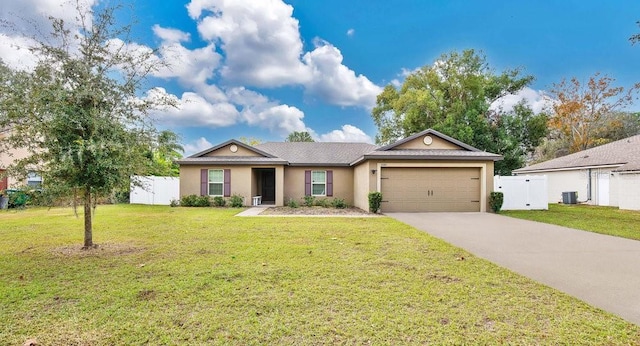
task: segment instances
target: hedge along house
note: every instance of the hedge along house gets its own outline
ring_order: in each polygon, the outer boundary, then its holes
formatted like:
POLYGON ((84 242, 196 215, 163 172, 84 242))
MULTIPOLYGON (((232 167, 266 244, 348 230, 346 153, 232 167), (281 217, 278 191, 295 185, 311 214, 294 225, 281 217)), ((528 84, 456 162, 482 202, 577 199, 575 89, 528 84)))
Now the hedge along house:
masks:
POLYGON ((486 211, 489 193, 493 190, 493 174, 494 162, 502 158, 498 155, 481 151, 434 130, 429 129, 383 147, 362 143, 292 142, 272 142, 250 146, 235 140, 228 141, 201 152, 177 161, 180 166, 180 196, 193 194, 228 197, 235 194, 243 196, 246 205, 250 205, 256 196, 260 196, 261 203, 282 206, 290 199, 301 201, 304 195, 320 198, 342 198, 349 204, 368 211, 368 193, 378 191, 383 193, 383 202, 381 208, 382 212, 486 211))
POLYGON ((617 206, 621 209, 640 210, 640 134, 631 137, 588 149, 568 155, 515 170, 513 173, 517 175, 546 175, 548 182, 548 203, 557 203, 562 201, 562 192, 577 192, 578 202, 604 206, 617 206))

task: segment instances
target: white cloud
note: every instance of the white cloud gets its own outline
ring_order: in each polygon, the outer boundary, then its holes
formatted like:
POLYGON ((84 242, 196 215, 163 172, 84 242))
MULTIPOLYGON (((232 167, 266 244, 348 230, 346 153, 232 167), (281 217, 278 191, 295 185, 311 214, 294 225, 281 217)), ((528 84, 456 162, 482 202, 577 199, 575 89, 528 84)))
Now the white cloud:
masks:
POLYGON ((347 30, 346 35, 350 37, 353 37, 355 33, 355 29, 351 28, 347 30))
POLYGON ((167 28, 163 28, 157 24, 152 27, 152 29, 155 35, 161 39, 166 42, 174 43, 179 42, 188 42, 190 39, 190 34, 177 29, 167 28))
POLYGON ((316 40, 316 47, 313 51, 306 54, 303 59, 307 66, 311 67, 313 79, 306 84, 308 92, 319 96, 330 103, 342 106, 362 106, 370 109, 375 106, 377 95, 382 92, 382 88, 374 84, 363 75, 356 76, 355 72, 342 64, 343 57, 340 51, 334 46, 326 42, 320 40, 316 40))
POLYGON ((149 91, 146 97, 151 99, 158 98, 171 98, 177 107, 167 107, 151 112, 154 119, 164 124, 183 127, 199 126, 218 127, 223 127, 235 124, 239 119, 239 113, 233 104, 223 102, 219 103, 211 103, 198 94, 191 92, 184 92, 180 98, 172 94, 167 93, 165 89, 161 88, 156 88, 149 91))
POLYGON ((496 101, 491 105, 491 109, 496 109, 500 108, 507 112, 511 111, 516 104, 523 100, 530 106, 535 113, 539 113, 544 110, 550 108, 554 102, 543 90, 536 90, 526 87, 515 94, 505 96, 496 101))
MULTIPOLYGON (((328 103, 341 106, 357 106, 369 109, 374 107, 376 96, 383 90, 362 74, 358 75, 342 63, 343 57, 339 49, 332 45, 319 39, 315 39, 315 50, 305 53, 300 35, 298 20, 293 17, 293 7, 280 0, 266 0, 257 2, 253 0, 192 0, 187 7, 190 17, 198 21, 198 31, 205 40, 219 43, 226 59, 220 69, 221 75, 227 83, 268 88, 278 87, 286 85, 299 85, 304 87, 307 96, 317 97, 328 103)), ((354 30, 350 29, 348 33, 355 34, 354 30)))
POLYGON ((290 84, 304 83, 308 77, 308 71, 299 59, 303 51, 303 47, 299 32, 298 20, 292 17, 293 7, 279 0, 256 1, 252 0, 192 0, 187 6, 190 17, 198 20, 198 30, 203 39, 220 42, 226 58, 226 63, 220 72, 228 81, 262 87, 275 87, 290 84))
POLYGON ((356 142, 373 143, 373 139, 362 131, 362 130, 354 126, 348 124, 342 126, 341 130, 334 130, 325 134, 319 135, 319 141, 324 142, 356 142))
POLYGON ((200 137, 200 138, 192 142, 186 143, 184 146, 185 152, 185 156, 189 156, 194 154, 205 150, 210 148, 214 145, 213 144, 203 137, 200 137))
POLYGON ((286 135, 294 131, 305 131, 306 127, 302 119, 304 117, 304 113, 295 107, 286 105, 277 105, 259 111, 249 108, 242 112, 242 116, 247 123, 252 126, 257 126, 268 129, 272 132, 282 135, 286 135))

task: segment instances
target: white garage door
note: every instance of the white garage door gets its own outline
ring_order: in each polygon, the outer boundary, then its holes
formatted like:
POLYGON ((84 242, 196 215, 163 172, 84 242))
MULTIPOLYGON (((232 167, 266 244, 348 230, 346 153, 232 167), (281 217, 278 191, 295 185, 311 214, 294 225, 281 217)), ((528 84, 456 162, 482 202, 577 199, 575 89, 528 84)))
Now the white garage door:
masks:
POLYGON ((380 210, 384 212, 476 212, 480 211, 480 168, 406 168, 394 167, 381 169, 381 191, 384 199, 380 210))

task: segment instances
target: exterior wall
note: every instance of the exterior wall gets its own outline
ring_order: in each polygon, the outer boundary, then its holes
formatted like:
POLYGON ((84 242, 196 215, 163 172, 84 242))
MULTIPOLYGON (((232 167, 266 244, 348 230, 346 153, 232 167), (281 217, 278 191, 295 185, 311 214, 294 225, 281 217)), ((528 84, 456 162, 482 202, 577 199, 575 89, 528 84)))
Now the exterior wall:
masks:
POLYGON ((635 172, 631 173, 621 173, 617 175, 617 179, 618 183, 616 187, 619 193, 618 200, 620 209, 633 210, 640 210, 640 172, 635 172))
POLYGON ((422 136, 406 143, 404 143, 394 148, 395 149, 462 149, 462 148, 450 142, 444 140, 438 137, 433 135, 428 135, 432 138, 432 143, 428 145, 424 143, 425 136, 422 136))
MULTIPOLYGON (((26 158, 26 157, 30 156, 30 152, 26 149, 22 148, 17 148, 19 149, 14 149, 9 152, 0 152, 0 170, 4 169, 10 165, 14 160, 26 158)), ((8 188, 15 188, 28 184, 26 179, 19 180, 12 176, 8 176, 7 179, 8 184, 8 188)), ((0 140, 2 140, 3 135, 0 135, 0 140)), ((0 179, 2 179, 1 175, 0 179)))
POLYGON ((359 201, 354 205, 362 209, 368 210, 368 198, 367 196, 370 191, 380 191, 380 170, 386 166, 393 167, 475 167, 481 168, 481 173, 484 178, 482 182, 481 195, 485 196, 481 200, 481 206, 480 210, 483 212, 487 210, 489 195, 493 190, 494 161, 457 161, 435 160, 424 161, 408 160, 370 160, 363 163, 358 166, 357 177, 363 177, 366 171, 370 174, 372 170, 376 170, 376 174, 369 176, 368 191, 364 187, 359 185, 354 187, 355 194, 354 200, 359 201))
MULTIPOLYGON (((252 202, 252 197, 258 195, 257 190, 257 179, 255 174, 253 174, 253 167, 249 166, 229 165, 216 166, 212 165, 200 165, 196 166, 186 165, 180 166, 180 197, 191 194, 200 195, 200 169, 230 169, 231 179, 231 195, 237 194, 244 197, 244 204, 249 207, 252 202)), ((275 206, 284 206, 284 201, 283 193, 284 189, 284 170, 283 166, 261 166, 255 168, 275 168, 276 197, 275 206)))
POLYGON ((371 164, 367 161, 354 167, 354 182, 353 187, 354 201, 353 205, 358 208, 367 211, 369 210, 368 197, 369 192, 375 192, 375 175, 371 173, 372 168, 370 168, 371 164))
POLYGON ((250 166, 185 166, 180 167, 180 197, 193 194, 200 195, 200 169, 230 169, 231 179, 231 187, 230 191, 232 195, 236 194, 244 197, 244 205, 251 205, 252 187, 251 181, 252 175, 251 176, 252 171, 250 166))
POLYGON ((237 145, 236 144, 237 150, 235 153, 230 150, 230 148, 233 144, 228 145, 220 148, 212 152, 203 155, 203 157, 224 156, 250 156, 252 157, 263 156, 259 154, 247 149, 237 145))
POLYGON ((591 176, 589 180, 589 169, 566 170, 534 173, 518 174, 521 176, 537 176, 546 175, 548 178, 548 203, 562 203, 562 193, 565 192, 577 191, 577 199, 579 203, 586 203, 595 205, 599 205, 605 201, 600 202, 599 191, 605 187, 600 186, 599 175, 609 176, 609 196, 607 205, 612 206, 619 206, 619 200, 618 194, 620 189, 618 186, 622 183, 616 175, 611 176, 611 169, 599 169, 595 168, 590 170, 591 176), (589 195, 589 185, 591 190, 589 195))
POLYGON ((305 170, 311 170, 322 171, 333 170, 333 196, 328 198, 343 198, 347 204, 354 205, 354 190, 353 186, 354 180, 353 167, 333 167, 329 166, 317 167, 293 167, 289 166, 284 168, 284 202, 289 201, 290 198, 300 201, 305 195, 305 170))

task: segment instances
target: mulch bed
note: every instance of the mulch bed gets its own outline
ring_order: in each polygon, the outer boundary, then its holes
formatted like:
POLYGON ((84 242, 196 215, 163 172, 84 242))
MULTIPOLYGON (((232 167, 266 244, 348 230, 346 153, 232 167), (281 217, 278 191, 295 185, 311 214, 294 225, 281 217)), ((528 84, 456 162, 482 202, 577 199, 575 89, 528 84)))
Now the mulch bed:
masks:
POLYGON ((310 207, 302 206, 297 208, 293 208, 285 206, 281 207, 271 207, 262 212, 261 215, 332 215, 363 215, 374 215, 370 213, 355 207, 340 209, 335 208, 315 207, 310 207))

